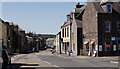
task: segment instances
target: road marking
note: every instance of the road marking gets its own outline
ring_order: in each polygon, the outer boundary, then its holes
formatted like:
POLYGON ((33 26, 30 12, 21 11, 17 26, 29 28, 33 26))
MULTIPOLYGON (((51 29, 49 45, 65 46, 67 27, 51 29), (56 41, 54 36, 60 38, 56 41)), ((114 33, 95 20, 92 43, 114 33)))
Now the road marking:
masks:
MULTIPOLYGON (((50 64, 52 64, 46 61, 44 61, 45 63, 50 64)), ((60 66, 54 65, 52 66, 56 67, 58 67, 60 66)))
POLYGON ((112 61, 109 62, 118 64, 118 62, 112 61))
POLYGON ((46 61, 44 61, 45 63, 50 64, 52 64, 46 61))
POLYGON ((58 67, 60 66, 54 65, 52 66, 57 67, 58 67))
POLYGON ((27 67, 32 68, 37 68, 41 66, 22 66, 19 68, 29 68, 27 67))

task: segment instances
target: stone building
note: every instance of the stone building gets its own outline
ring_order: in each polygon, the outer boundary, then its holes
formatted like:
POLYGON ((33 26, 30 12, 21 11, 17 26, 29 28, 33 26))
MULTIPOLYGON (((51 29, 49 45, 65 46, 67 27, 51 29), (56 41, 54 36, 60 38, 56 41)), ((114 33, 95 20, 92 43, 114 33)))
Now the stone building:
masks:
POLYGON ((20 35, 21 33, 21 41, 20 52, 25 52, 26 50, 26 42, 25 44, 26 40, 26 36, 25 31, 26 30, 20 29, 18 31, 20 35))
POLYGON ((59 54, 61 54, 61 32, 59 32, 56 36, 56 52, 59 54))
POLYGON ((107 0, 103 0, 100 2, 89 2, 87 3, 85 11, 83 15, 83 36, 84 34, 83 45, 84 43, 83 49, 84 55, 94 55, 95 53, 99 56, 107 56, 116 55, 120 54, 120 31, 119 33, 120 27, 120 5, 119 7, 120 2, 108 2, 107 0))
POLYGON ((64 22, 63 26, 61 26, 61 38, 63 41, 63 43, 61 43, 62 48, 62 52, 67 53, 72 50, 73 51, 73 55, 78 55, 82 54, 82 48, 83 44, 82 39, 82 16, 84 12, 85 8, 85 6, 84 5, 80 5, 79 2, 76 6, 76 8, 72 11, 74 12, 69 12, 71 13, 67 15, 67 22, 64 22))
POLYGON ((7 27, 7 48, 6 48, 9 53, 12 53, 14 51, 12 50, 13 44, 13 37, 14 39, 13 34, 13 29, 14 27, 12 22, 5 22, 5 23, 7 27))
POLYGON ((8 40, 7 35, 7 24, 5 24, 5 23, 2 19, 2 44, 3 48, 7 48, 7 38, 8 40))
POLYGON ((74 55, 82 55, 83 47, 83 42, 82 39, 83 39, 82 35, 83 37, 82 32, 82 18, 85 8, 85 6, 84 5, 80 5, 79 2, 76 6, 76 7, 72 13, 71 14, 71 24, 72 22, 71 29, 71 47, 72 45, 71 49, 72 47, 71 51, 72 50, 74 55))
POLYGON ((3 42, 1 41, 3 41, 2 38, 2 27, 3 21, 0 17, 0 56, 2 56, 2 52, 1 54, 2 50, 1 52, 3 42))

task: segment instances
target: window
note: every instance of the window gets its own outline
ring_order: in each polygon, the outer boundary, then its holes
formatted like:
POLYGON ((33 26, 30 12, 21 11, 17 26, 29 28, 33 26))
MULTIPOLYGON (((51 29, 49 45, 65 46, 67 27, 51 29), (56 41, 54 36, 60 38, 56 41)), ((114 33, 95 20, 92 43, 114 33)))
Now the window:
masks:
POLYGON ((66 27, 65 29, 65 38, 66 36, 66 27))
POLYGON ((112 13, 112 4, 107 4, 107 13, 112 13))
POLYGON ((70 21, 70 16, 68 16, 68 21, 70 21))
POLYGON ((67 37, 69 37, 69 27, 67 27, 67 37))
POLYGON ((120 31, 120 22, 118 22, 118 31, 120 31))
POLYGON ((106 25, 106 32, 110 32, 110 23, 106 23, 105 27, 106 25))
POLYGON ((111 50, 111 46, 110 42, 105 42, 105 51, 110 51, 111 50))
POLYGON ((62 37, 64 37, 64 29, 62 29, 62 37))

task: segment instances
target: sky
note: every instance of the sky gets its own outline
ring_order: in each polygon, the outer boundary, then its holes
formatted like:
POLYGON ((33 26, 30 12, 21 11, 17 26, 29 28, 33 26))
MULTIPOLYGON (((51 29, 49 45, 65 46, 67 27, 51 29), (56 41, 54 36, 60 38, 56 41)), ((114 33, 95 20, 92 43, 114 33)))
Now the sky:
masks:
POLYGON ((2 19, 5 21, 13 22, 14 24, 18 24, 20 28, 24 29, 27 32, 34 32, 38 34, 57 34, 60 30, 61 27, 66 20, 66 15, 70 13, 75 7, 77 3, 78 2, 3 2, 2 5, 2 19))

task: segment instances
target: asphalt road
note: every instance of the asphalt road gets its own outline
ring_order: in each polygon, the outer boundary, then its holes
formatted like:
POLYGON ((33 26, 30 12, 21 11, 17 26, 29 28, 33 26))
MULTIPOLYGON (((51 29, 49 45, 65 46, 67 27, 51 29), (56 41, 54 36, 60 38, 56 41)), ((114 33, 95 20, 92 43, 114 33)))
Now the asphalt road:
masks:
POLYGON ((114 63, 111 63, 112 60, 116 60, 117 59, 105 58, 69 58, 56 56, 50 55, 38 55, 39 58, 44 61, 48 62, 50 64, 54 65, 58 67, 118 67, 118 64, 114 63))
POLYGON ((7 68, 10 69, 94 69, 92 68, 99 69, 118 69, 118 64, 116 63, 111 63, 111 61, 115 61, 119 60, 115 57, 111 58, 96 58, 98 57, 86 58, 88 57, 84 58, 70 57, 68 57, 60 56, 52 54, 51 54, 49 50, 44 50, 46 51, 41 51, 38 53, 22 54, 15 56, 12 61, 12 65, 7 68))

